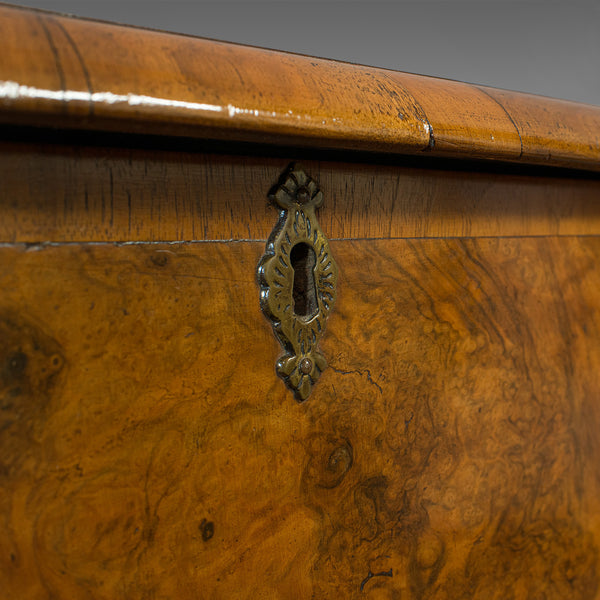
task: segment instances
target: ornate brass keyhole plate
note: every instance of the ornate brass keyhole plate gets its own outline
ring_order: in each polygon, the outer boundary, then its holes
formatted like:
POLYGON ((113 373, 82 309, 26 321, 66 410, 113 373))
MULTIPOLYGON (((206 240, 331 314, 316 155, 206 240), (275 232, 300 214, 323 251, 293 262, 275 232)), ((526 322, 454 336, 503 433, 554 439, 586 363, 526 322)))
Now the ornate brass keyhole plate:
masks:
POLYGON ((315 210, 323 204, 323 195, 315 182, 298 167, 292 165, 283 175, 279 184, 268 197, 281 208, 280 217, 268 240, 265 253, 258 266, 261 308, 271 323, 275 334, 286 353, 277 361, 276 370, 300 402, 306 400, 327 363, 317 345, 325 330, 326 321, 335 301, 338 270, 329 248, 329 244, 318 223, 315 210))

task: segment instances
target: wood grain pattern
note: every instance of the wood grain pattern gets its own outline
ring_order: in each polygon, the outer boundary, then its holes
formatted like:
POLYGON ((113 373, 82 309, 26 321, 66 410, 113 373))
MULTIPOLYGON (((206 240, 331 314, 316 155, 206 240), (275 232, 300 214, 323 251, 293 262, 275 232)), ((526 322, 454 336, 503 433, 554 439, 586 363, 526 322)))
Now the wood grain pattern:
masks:
MULTIPOLYGON (((267 193, 294 156, 280 158, 170 150, 68 145, 38 141, 28 143, 0 142, 0 168, 3 174, 0 190, 0 242, 158 241, 267 239, 277 219, 277 212, 267 200, 267 193)), ((594 174, 587 178, 566 172, 541 175, 503 174, 487 171, 472 172, 447 166, 440 168, 327 161, 303 160, 299 161, 323 189, 326 200, 318 218, 329 239, 374 238, 600 234, 600 182, 594 174)))
MULTIPOLYGON (((398 78, 413 97, 418 98, 419 102, 432 126, 431 152, 435 154, 467 156, 473 158, 491 158, 515 161, 521 159, 521 142, 513 121, 501 103, 474 86, 466 83, 402 73, 394 73, 393 77, 398 78)), ((529 99, 523 102, 529 107, 529 99)), ((509 98, 514 92, 508 92, 509 98)))
POLYGON ((429 598, 558 598, 589 599, 598 597, 600 526, 599 494, 600 358, 600 238, 546 237, 521 239, 338 241, 331 245, 340 269, 338 300, 322 347, 330 363, 307 404, 296 404, 272 369, 279 348, 260 310, 254 272, 265 245, 259 242, 216 244, 63 245, 36 250, 20 246, 0 248, 1 415, 0 438, 0 578, 5 598, 96 598, 429 598))
POLYGON ((538 105, 530 104, 506 91, 482 87, 480 89, 493 98, 509 113, 518 130, 521 141, 521 151, 519 159, 532 160, 540 164, 551 164, 558 159, 565 166, 576 166, 583 160, 597 160, 600 142, 589 139, 584 144, 576 131, 591 130, 597 127, 597 123, 587 111, 580 111, 578 104, 547 98, 538 105), (552 131, 553 142, 550 146, 543 143, 545 131, 552 131))
POLYGON ((2 6, 0 10, 0 121, 11 123, 150 133, 322 147, 513 161, 600 170, 600 108, 513 92, 494 91, 487 88, 298 55, 67 17, 45 12, 2 6))

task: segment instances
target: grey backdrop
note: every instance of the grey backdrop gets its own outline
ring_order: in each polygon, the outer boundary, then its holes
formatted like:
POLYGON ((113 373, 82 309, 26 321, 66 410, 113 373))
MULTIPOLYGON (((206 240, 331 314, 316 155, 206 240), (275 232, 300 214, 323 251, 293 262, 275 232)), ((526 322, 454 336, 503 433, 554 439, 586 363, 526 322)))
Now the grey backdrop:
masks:
POLYGON ((600 105, 600 0, 559 1, 545 0, 399 0, 395 2, 322 0, 318 2, 205 0, 13 0, 13 4, 25 5, 78 15, 331 58, 518 90, 600 105))

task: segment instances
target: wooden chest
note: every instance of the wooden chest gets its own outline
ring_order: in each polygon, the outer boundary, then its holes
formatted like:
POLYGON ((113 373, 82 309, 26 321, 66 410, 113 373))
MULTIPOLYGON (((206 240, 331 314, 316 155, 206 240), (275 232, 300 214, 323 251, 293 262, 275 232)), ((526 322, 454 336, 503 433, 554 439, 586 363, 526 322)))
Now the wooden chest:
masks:
POLYGON ((5 7, 0 16, 0 599, 314 599, 597 598, 600 572, 600 108, 460 83, 5 7), (307 232, 302 243, 321 260, 323 247, 337 266, 337 278, 289 256, 295 244, 275 241, 288 219, 304 214, 302 194, 317 205, 314 241, 307 232), (266 304, 281 285, 297 332, 319 316, 319 336, 301 351, 266 304), (292 275, 268 281, 261 266, 271 257, 292 275), (275 368, 282 354, 298 362, 287 374, 275 368), (277 207, 277 185, 284 185, 290 208, 277 207))

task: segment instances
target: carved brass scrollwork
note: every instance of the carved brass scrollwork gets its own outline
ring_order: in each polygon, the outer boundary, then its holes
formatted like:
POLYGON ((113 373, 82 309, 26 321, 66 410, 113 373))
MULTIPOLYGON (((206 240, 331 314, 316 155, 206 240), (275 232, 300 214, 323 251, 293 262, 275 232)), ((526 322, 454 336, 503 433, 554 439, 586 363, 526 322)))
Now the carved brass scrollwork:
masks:
POLYGON ((327 363, 317 346, 324 331, 327 318, 335 302, 338 270, 330 251, 328 242, 317 221, 315 210, 323 204, 323 195, 316 183, 297 166, 291 166, 268 197, 281 208, 280 218, 268 240, 265 253, 258 266, 258 273, 261 290, 261 308, 271 323, 275 334, 286 353, 277 361, 276 370, 300 402, 306 400, 327 363))

